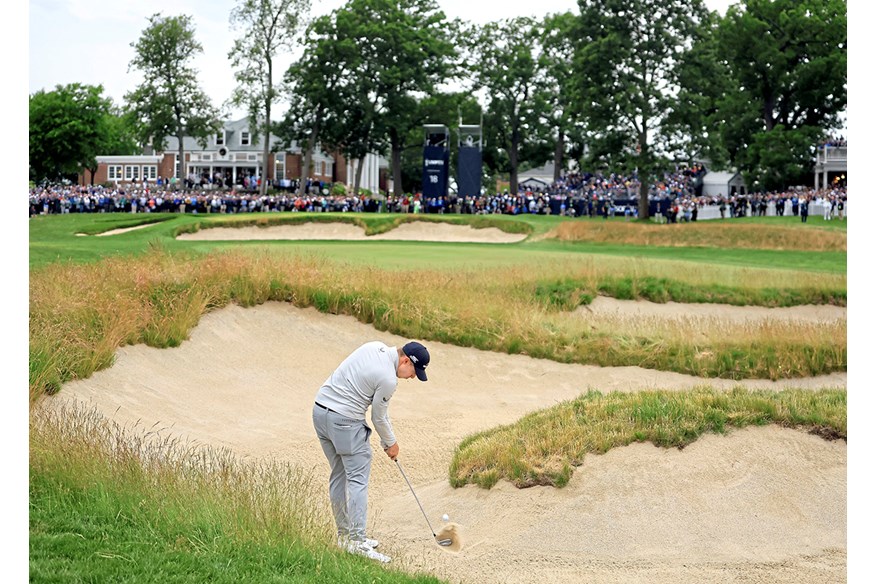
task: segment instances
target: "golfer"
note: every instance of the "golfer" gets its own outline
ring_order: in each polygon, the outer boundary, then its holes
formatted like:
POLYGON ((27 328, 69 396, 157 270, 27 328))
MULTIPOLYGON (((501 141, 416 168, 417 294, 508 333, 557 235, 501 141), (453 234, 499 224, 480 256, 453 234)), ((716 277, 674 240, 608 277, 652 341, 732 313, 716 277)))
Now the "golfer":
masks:
POLYGON ((390 562, 390 557, 375 551, 379 542, 366 537, 368 489, 372 456, 369 438, 372 431, 365 421, 366 410, 371 406, 371 420, 380 438, 380 443, 386 454, 395 461, 399 448, 388 413, 389 401, 397 388, 397 378, 427 380, 425 369, 430 360, 429 351, 419 342, 409 342, 399 349, 374 340, 361 346, 348 356, 326 380, 316 395, 313 411, 313 424, 331 470, 329 480, 329 494, 338 534, 338 545, 350 552, 383 562, 390 562))

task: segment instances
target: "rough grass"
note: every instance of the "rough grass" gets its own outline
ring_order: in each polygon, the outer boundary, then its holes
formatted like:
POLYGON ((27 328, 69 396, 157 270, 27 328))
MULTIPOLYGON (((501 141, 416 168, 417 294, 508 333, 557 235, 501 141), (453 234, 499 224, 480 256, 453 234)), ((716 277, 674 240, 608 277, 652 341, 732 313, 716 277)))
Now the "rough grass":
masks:
POLYGON ((751 425, 776 424, 808 431, 829 439, 847 439, 846 391, 841 389, 766 391, 738 389, 726 392, 703 387, 689 391, 644 391, 633 393, 614 392, 606 394, 591 390, 576 399, 527 415, 515 423, 481 432, 463 439, 455 453, 450 466, 450 483, 456 487, 472 483, 488 489, 501 480, 506 480, 521 488, 539 485, 565 486, 586 455, 603 454, 614 448, 637 442, 651 442, 660 447, 683 448, 707 432, 722 434, 751 425))
POLYGON ((85 265, 55 264, 30 274, 30 388, 32 396, 57 391, 65 381, 84 378, 111 363, 117 347, 141 342, 155 347, 173 347, 184 341, 204 313, 233 303, 246 307, 270 301, 289 302, 299 307, 312 306, 323 312, 349 315, 394 334, 507 353, 518 353, 570 363, 637 366, 709 377, 778 379, 845 371, 847 358, 846 323, 774 323, 758 326, 717 324, 692 334, 690 322, 665 322, 658 327, 642 326, 623 318, 584 319, 562 312, 599 293, 614 289, 616 296, 684 301, 694 298, 746 304, 787 305, 792 300, 810 303, 833 301, 843 305, 846 297, 837 277, 758 278, 754 271, 714 271, 711 281, 703 273, 658 278, 660 272, 632 262, 628 271, 629 291, 619 293, 617 266, 585 261, 547 267, 536 273, 529 269, 501 268, 490 270, 394 272, 323 261, 319 256, 276 254, 262 250, 195 256, 166 253, 157 246, 150 254, 136 258, 112 258, 85 265), (567 282, 559 287, 549 287, 545 282, 567 282))
POLYGON ((401 558, 390 568, 342 551, 334 545, 334 528, 322 484, 316 485, 312 476, 287 464, 266 460, 243 464, 227 451, 185 443, 156 428, 122 428, 92 411, 73 404, 61 407, 32 408, 30 427, 30 581, 35 582, 160 582, 164 583, 241 582, 333 582, 438 583, 437 578, 421 575, 401 558))
POLYGON ((829 251, 847 251, 847 232, 834 229, 802 229, 798 227, 785 225, 709 221, 662 225, 640 222, 610 222, 571 221, 561 223, 553 228, 546 236, 564 241, 610 243, 644 246, 685 247, 697 246, 701 247, 751 249, 829 251))

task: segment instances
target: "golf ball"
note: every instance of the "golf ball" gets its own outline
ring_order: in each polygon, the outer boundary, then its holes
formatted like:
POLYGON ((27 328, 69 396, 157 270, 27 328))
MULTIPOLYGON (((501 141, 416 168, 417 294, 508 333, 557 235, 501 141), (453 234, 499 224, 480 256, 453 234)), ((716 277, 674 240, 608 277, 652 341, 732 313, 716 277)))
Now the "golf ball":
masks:
POLYGON ((442 520, 445 521, 449 521, 449 516, 448 514, 444 514, 442 517, 442 520))

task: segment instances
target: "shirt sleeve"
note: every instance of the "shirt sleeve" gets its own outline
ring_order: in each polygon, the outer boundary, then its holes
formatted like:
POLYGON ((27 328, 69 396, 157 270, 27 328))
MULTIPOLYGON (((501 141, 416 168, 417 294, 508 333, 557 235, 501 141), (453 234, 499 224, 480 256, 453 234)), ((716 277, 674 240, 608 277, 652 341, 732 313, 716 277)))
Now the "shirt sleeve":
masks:
POLYGON ((372 423, 380 438, 381 447, 385 449, 393 445, 396 441, 388 411, 389 402, 395 391, 397 386, 397 382, 394 375, 392 379, 385 379, 380 382, 375 392, 371 408, 372 423))

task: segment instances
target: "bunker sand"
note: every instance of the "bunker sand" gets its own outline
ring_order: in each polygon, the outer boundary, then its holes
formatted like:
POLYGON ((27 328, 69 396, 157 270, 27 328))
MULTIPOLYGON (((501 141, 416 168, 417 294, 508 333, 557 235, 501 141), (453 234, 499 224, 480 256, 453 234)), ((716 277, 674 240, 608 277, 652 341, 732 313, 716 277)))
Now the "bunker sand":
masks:
MULTIPOLYGON (((397 566, 430 572, 451 582, 486 583, 527 582, 666 583, 737 582, 806 583, 837 582, 846 580, 846 444, 775 426, 734 431, 725 436, 707 435, 681 451, 637 444, 586 457, 566 488, 538 487, 520 490, 503 481, 489 491, 474 486, 452 489, 446 475, 455 445, 468 434, 514 421, 525 414, 574 397, 587 390, 684 389, 708 383, 720 388, 846 387, 846 374, 777 382, 710 380, 634 367, 598 368, 482 351, 426 341, 433 356, 427 383, 401 379, 391 410, 403 465, 433 525, 447 512, 465 543, 455 554, 438 547, 396 466, 380 450, 375 437, 370 499, 369 530, 397 566)), ((395 345, 408 339, 378 331, 347 316, 328 315, 279 302, 248 309, 232 306, 204 315, 188 341, 171 350, 129 345, 118 350, 115 364, 85 380, 70 382, 44 403, 49 407, 72 399, 92 406, 124 426, 159 427, 183 439, 229 449, 242 458, 273 458, 297 464, 327 482, 328 467, 312 429, 311 412, 315 392, 336 365, 361 343, 376 339, 395 345)))
POLYGON ((252 226, 240 227, 219 227, 200 230, 194 233, 182 234, 176 239, 206 241, 231 240, 387 240, 414 241, 502 243, 514 243, 524 240, 528 235, 507 233, 493 227, 476 229, 470 226, 427 221, 415 221, 403 223, 390 231, 376 235, 366 236, 363 228, 350 223, 338 222, 312 222, 293 225, 280 225, 265 227, 252 226))

